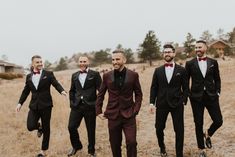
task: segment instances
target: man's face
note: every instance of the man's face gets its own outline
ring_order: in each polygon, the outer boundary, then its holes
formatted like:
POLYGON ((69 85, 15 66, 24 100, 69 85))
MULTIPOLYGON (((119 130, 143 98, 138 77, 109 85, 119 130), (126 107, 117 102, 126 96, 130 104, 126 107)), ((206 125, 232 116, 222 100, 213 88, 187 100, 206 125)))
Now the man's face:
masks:
POLYGON ((163 51, 163 55, 164 59, 166 62, 170 62, 174 59, 175 55, 174 51, 170 48, 165 48, 163 51))
POLYGON ((89 62, 87 57, 86 57, 79 57, 79 68, 82 70, 86 70, 87 66, 88 68, 89 62))
POLYGON ((200 57, 204 56, 205 53, 207 49, 206 45, 203 43, 196 43, 195 50, 196 53, 198 57, 200 57))
POLYGON ((32 62, 32 66, 34 70, 39 71, 43 68, 43 63, 41 58, 34 58, 32 62))
POLYGON ((122 53, 116 53, 112 54, 112 63, 115 70, 121 71, 123 69, 125 62, 126 64, 126 59, 122 53))

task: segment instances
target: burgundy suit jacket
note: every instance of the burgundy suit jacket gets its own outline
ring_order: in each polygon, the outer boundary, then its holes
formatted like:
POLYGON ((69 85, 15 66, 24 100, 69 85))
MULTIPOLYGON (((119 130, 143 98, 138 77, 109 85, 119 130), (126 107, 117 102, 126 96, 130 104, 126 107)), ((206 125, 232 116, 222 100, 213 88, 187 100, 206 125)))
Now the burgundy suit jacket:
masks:
POLYGON ((98 95, 96 103, 96 115, 98 115, 102 113, 102 109, 104 97, 107 90, 108 90, 109 97, 108 95, 108 101, 104 115, 107 119, 111 119, 113 120, 117 118, 119 116, 121 116, 125 118, 129 118, 134 116, 137 115, 140 109, 142 100, 142 92, 140 84, 139 79, 138 73, 132 71, 128 69, 127 69, 124 83, 123 88, 119 89, 115 86, 114 79, 114 71, 111 71, 103 75, 103 79, 98 95))

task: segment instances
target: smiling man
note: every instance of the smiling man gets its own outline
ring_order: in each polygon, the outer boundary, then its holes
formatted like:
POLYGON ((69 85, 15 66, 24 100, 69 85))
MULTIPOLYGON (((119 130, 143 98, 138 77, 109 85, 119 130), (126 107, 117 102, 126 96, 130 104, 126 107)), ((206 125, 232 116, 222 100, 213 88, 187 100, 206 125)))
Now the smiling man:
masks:
POLYGON ((186 72, 185 68, 179 65, 174 62, 175 54, 175 50, 173 46, 169 44, 163 45, 163 57, 165 61, 165 64, 155 69, 152 79, 152 82, 150 92, 150 113, 156 112, 156 118, 155 123, 156 131, 158 142, 160 149, 160 153, 161 157, 167 157, 166 147, 164 141, 164 131, 166 123, 167 118, 169 113, 171 114, 176 138, 176 144, 175 142, 176 152, 176 157, 183 157, 183 152, 184 130, 184 106, 187 102, 188 90, 188 86, 186 72))
POLYGON ((95 104, 97 96, 97 91, 99 90, 101 82, 101 77, 99 73, 99 72, 90 69, 89 66, 89 61, 87 57, 86 56, 83 56, 79 57, 79 70, 72 75, 71 82, 71 87, 69 92, 70 100, 70 106, 71 110, 69 119, 69 123, 68 127, 70 135, 70 140, 72 145, 72 149, 69 151, 68 156, 72 156, 76 154, 77 151, 82 149, 83 147, 82 143, 80 140, 79 134, 77 129, 78 129, 80 125, 83 118, 84 118, 87 131, 88 139, 88 153, 90 157, 95 157, 95 137, 96 119, 95 104))
POLYGON ((207 46, 205 41, 200 40, 196 42, 195 50, 197 57, 187 62, 186 63, 186 69, 188 76, 188 81, 191 77, 191 85, 189 98, 190 98, 194 119, 196 133, 197 143, 199 150, 199 157, 206 157, 204 141, 207 147, 212 148, 211 137, 222 124, 223 123, 222 116, 219 104, 219 99, 221 88, 221 82, 218 65, 217 61, 213 59, 206 56, 207 46), (205 107, 207 109, 210 116, 213 122, 207 130, 203 134, 203 123, 204 111, 205 107))
POLYGON ((50 124, 52 105, 52 97, 50 92, 50 88, 52 84, 53 85, 57 91, 61 94, 65 96, 67 95, 62 86, 59 84, 54 75, 53 72, 47 71, 43 69, 43 64, 41 56, 37 55, 36 55, 32 57, 32 66, 31 73, 26 76, 26 80, 24 89, 23 90, 18 104, 15 111, 19 112, 23 104, 27 98, 30 92, 32 93, 32 97, 29 105, 29 109, 27 121, 27 127, 29 131, 38 130, 37 134, 40 138, 42 134, 43 136, 41 150, 41 152, 36 156, 38 157, 42 157, 46 156, 46 149, 47 151, 49 147, 50 131, 50 124), (39 123, 39 119, 41 119, 41 123, 39 123))
POLYGON ((111 146, 113 157, 121 157, 122 155, 121 151, 122 139, 122 131, 123 131, 126 139, 127 157, 137 157, 136 125, 136 116, 140 110, 142 99, 142 92, 140 84, 139 79, 138 73, 134 72, 130 70, 125 67, 126 59, 123 50, 115 50, 112 55, 112 62, 114 70, 108 72, 103 75, 103 81, 101 85, 96 104, 96 114, 99 118, 103 119, 108 119, 109 138, 111 146), (109 94, 108 101, 106 109, 104 113, 102 112, 102 108, 105 94, 107 90, 109 94))

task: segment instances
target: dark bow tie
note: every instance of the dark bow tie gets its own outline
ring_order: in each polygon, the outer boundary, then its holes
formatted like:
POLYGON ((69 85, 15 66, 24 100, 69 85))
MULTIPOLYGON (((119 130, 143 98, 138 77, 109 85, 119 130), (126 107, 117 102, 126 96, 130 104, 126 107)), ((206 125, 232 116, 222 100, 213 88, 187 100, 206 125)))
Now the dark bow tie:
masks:
POLYGON ((207 59, 207 57, 199 57, 198 60, 201 61, 206 61, 207 59))
POLYGON ((35 72, 34 70, 33 73, 34 75, 39 74, 40 74, 40 71, 35 72))
POLYGON ((165 63, 165 67, 173 67, 173 64, 171 63, 165 63))
POLYGON ((86 73, 88 72, 85 70, 84 71, 80 71, 81 74, 86 73))

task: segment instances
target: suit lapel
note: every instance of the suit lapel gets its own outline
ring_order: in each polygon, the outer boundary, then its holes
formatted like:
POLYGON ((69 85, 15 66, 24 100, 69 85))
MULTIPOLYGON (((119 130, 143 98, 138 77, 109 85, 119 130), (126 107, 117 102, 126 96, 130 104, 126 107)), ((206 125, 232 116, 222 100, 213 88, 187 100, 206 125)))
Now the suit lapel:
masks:
POLYGON ((178 68, 176 63, 175 66, 173 70, 173 73, 170 81, 169 84, 171 84, 172 80, 173 80, 175 75, 176 75, 178 68))
MULTIPOLYGON (((88 70, 86 78, 84 84, 83 88, 85 88, 87 81, 90 77, 91 75, 91 70, 88 70)), ((79 82, 80 82, 80 81, 79 80, 79 82)))
POLYGON ((205 78, 207 74, 210 67, 211 67, 212 63, 212 62, 208 57, 207 60, 207 68, 205 78))
POLYGON ((41 82, 45 75, 45 71, 43 69, 39 80, 38 88, 36 89, 39 89, 41 82))
POLYGON ((194 58, 194 64, 196 68, 199 72, 200 73, 202 78, 204 78, 200 68, 198 62, 197 58, 194 58))
POLYGON ((163 65, 160 69, 160 73, 162 73, 159 75, 162 75, 165 82, 165 83, 169 84, 168 83, 166 75, 165 68, 163 65))
POLYGON ((78 70, 75 80, 75 82, 78 88, 82 88, 82 86, 79 79, 80 72, 78 70))
POLYGON ((31 72, 29 77, 29 81, 31 84, 31 86, 35 89, 33 90, 37 90, 32 81, 32 79, 33 73, 31 72))

